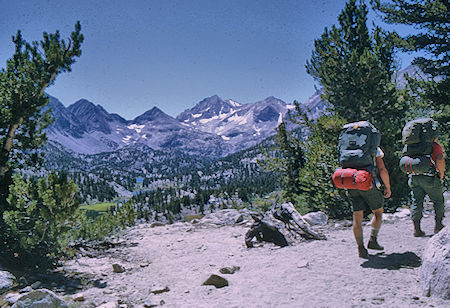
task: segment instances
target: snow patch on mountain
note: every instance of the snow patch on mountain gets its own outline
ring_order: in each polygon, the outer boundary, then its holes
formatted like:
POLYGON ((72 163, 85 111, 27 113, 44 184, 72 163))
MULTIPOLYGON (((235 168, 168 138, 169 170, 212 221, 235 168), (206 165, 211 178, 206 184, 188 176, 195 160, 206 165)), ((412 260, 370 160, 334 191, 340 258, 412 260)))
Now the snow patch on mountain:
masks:
POLYGON ((132 124, 126 127, 131 130, 135 130, 137 133, 141 133, 143 128, 146 126, 144 125, 132 124))

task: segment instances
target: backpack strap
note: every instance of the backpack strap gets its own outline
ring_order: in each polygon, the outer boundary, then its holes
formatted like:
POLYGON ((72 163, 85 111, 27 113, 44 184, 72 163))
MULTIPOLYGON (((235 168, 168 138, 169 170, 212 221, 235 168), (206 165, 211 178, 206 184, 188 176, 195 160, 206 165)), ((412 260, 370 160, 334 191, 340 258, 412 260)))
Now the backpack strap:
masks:
POLYGON ((354 174, 353 177, 353 185, 355 189, 357 188, 356 183, 356 177, 359 171, 358 169, 354 174))

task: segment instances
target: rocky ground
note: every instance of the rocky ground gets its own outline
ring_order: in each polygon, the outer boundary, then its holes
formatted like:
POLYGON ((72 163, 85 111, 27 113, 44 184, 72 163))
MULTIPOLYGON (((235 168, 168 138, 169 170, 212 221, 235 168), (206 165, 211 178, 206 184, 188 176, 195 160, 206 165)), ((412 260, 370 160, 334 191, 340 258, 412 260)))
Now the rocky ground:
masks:
MULTIPOLYGON (((119 238, 114 241, 115 245, 108 249, 87 249, 78 257, 66 263, 59 271, 66 277, 73 277, 74 284, 63 290, 54 284, 52 289, 73 307, 200 307, 450 307, 450 302, 442 299, 423 296, 419 284, 419 269, 425 245, 433 234, 434 217, 431 213, 423 219, 422 226, 428 236, 414 239, 412 223, 404 212, 397 215, 385 215, 386 220, 380 232, 379 241, 386 249, 382 252, 370 250, 369 260, 359 258, 349 222, 331 222, 319 228, 328 238, 323 241, 303 241, 291 246, 280 248, 270 243, 259 244, 250 249, 245 247, 244 238, 250 222, 233 223, 236 213, 226 212, 208 217, 196 223, 177 223, 170 225, 156 226, 141 224, 129 229, 119 238), (217 280, 212 282, 224 286, 202 285, 212 276, 217 280)), ((364 228, 365 243, 369 236, 370 228, 367 224, 364 228)), ((448 210, 444 224, 450 227, 450 214, 448 210)))

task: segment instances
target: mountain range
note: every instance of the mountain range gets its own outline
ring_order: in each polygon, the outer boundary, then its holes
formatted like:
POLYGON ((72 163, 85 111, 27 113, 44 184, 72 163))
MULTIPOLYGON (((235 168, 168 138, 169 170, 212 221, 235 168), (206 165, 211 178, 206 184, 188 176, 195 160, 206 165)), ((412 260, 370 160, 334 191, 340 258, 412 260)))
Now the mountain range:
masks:
POLYGON ((49 140, 60 144, 65 148, 76 153, 85 154, 93 154, 115 151, 125 147, 132 147, 138 145, 144 145, 156 150, 170 149, 182 151, 190 155, 199 155, 212 158, 225 156, 243 149, 248 148, 275 134, 275 130, 289 109, 294 107, 272 96, 258 102, 247 104, 241 104, 231 100, 223 100, 216 94, 201 101, 192 108, 184 111, 175 118, 154 107, 132 120, 127 120, 117 114, 107 112, 103 107, 85 99, 81 99, 66 108, 57 98, 50 97, 50 107, 55 120, 53 124, 46 129, 49 140))
MULTIPOLYGON (((120 149, 139 145, 146 146, 154 150, 169 150, 180 151, 186 154, 210 158, 222 157, 253 146, 276 133, 276 128, 286 115, 287 111, 295 107, 272 96, 257 102, 246 104, 242 104, 230 99, 223 101, 217 94, 204 99, 196 104, 193 108, 185 110, 175 118, 154 107, 132 120, 127 120, 117 114, 107 112, 103 107, 85 99, 81 99, 66 108, 57 98, 50 97, 50 105, 55 121, 47 130, 49 141, 58 143, 68 150, 80 154, 93 154, 116 151, 120 149)), ((321 91, 319 90, 300 106, 308 111, 311 118, 318 118, 325 110, 327 105, 321 98, 321 91)), ((402 88, 406 82, 404 73, 414 76, 422 76, 420 70, 413 66, 409 66, 395 75, 396 83, 402 88)))

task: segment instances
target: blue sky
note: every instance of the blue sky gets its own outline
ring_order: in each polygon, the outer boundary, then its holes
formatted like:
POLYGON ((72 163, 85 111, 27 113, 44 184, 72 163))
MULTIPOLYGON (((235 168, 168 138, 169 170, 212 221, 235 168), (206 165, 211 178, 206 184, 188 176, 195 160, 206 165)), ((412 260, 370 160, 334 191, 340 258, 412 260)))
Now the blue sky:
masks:
MULTIPOLYGON (((232 99, 241 103, 255 102, 272 95, 289 103, 295 100, 303 103, 315 92, 313 78, 306 74, 304 65, 311 55, 314 40, 320 36, 325 28, 337 23, 337 17, 347 1, 339 0, 271 0, 186 0, 182 1, 168 0, 89 1, 43 0, 0 0, 0 67, 4 67, 7 59, 14 53, 11 38, 19 28, 27 41, 40 40, 44 31, 53 32, 58 29, 63 37, 67 37, 73 29, 75 22, 80 19, 85 40, 82 49, 82 55, 73 66, 72 72, 59 75, 55 83, 46 91, 67 106, 82 98, 103 106, 107 111, 117 113, 130 120, 155 106, 174 117, 206 97, 216 94, 225 99, 232 99)), ((400 66, 408 66, 409 57, 400 66)))

